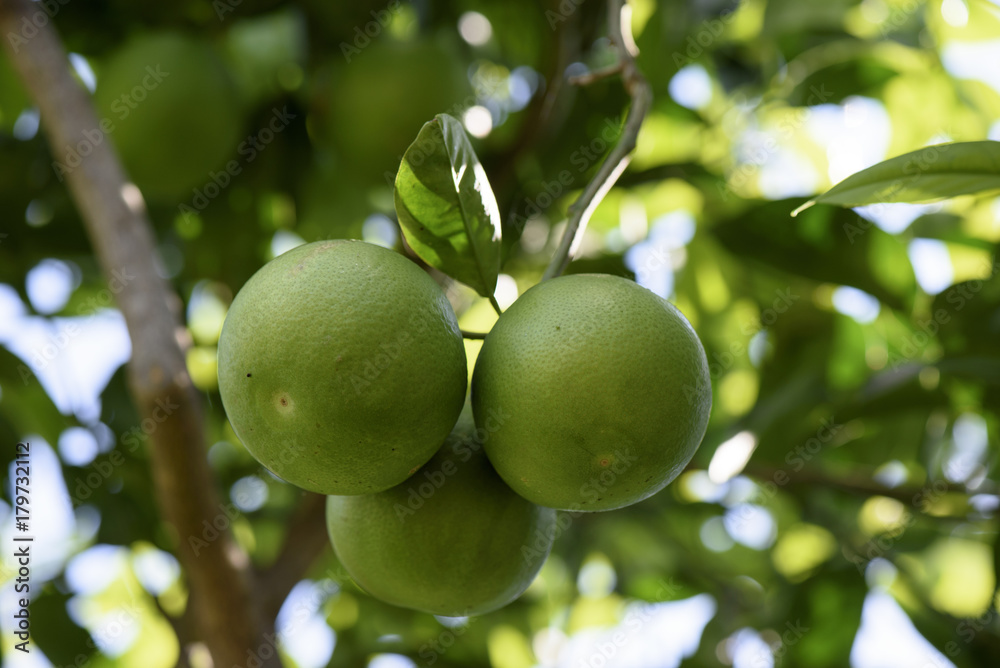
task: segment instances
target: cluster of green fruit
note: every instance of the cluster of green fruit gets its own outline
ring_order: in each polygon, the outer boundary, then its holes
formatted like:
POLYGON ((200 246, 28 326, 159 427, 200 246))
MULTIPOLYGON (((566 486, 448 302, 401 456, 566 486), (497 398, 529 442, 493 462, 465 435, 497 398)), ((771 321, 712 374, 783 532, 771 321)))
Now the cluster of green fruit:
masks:
POLYGON ((556 532, 555 510, 594 511, 620 508, 647 498, 667 485, 691 459, 705 432, 711 404, 707 359, 696 334, 681 314, 666 301, 626 279, 604 275, 573 275, 546 281, 528 290, 503 314, 485 340, 472 376, 471 418, 465 410, 468 370, 462 335, 450 303, 435 282, 413 262, 390 250, 358 241, 324 241, 301 246, 274 259, 254 275, 237 296, 226 319, 219 345, 219 386, 234 431, 257 460, 285 481, 328 496, 327 525, 337 556, 357 583, 372 595, 397 605, 449 616, 485 613, 513 601, 529 586, 547 556, 556 532))

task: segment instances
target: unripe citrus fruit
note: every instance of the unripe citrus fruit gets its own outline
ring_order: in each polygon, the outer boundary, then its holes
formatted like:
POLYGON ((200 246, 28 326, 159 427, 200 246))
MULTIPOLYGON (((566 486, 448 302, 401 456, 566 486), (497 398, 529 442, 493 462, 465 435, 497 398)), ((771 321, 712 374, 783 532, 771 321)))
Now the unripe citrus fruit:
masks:
POLYGON ((633 504, 659 491, 678 475, 694 454, 706 430, 712 401, 707 359, 698 337, 682 314, 666 300, 624 278, 605 275, 571 275, 547 281, 528 289, 502 316, 486 338, 475 368, 472 384, 472 403, 478 426, 489 429, 489 412, 502 411, 510 416, 485 442, 485 449, 496 470, 513 489, 530 501, 549 507, 574 510, 608 510, 633 504))
POLYGON ((446 616, 481 614, 502 607, 517 598, 530 585, 546 558, 554 537, 555 511, 534 505, 517 495, 497 476, 477 442, 456 432, 430 461, 408 480, 389 490, 373 495, 327 497, 327 519, 329 534, 338 557, 355 582, 373 596, 394 605, 446 616))
POLYGON ((409 41, 398 41, 383 35, 357 54, 338 54, 315 77, 309 117, 310 136, 319 146, 332 149, 345 165, 349 165, 355 177, 384 179, 384 171, 395 172, 401 157, 423 125, 442 110, 469 105, 461 101, 472 93, 459 50, 441 36, 409 41))
POLYGON ((102 120, 101 130, 110 133, 131 178, 148 198, 191 200, 194 190, 212 182, 210 172, 224 166, 229 159, 244 159, 237 154, 243 117, 229 72, 208 43, 180 33, 160 32, 134 38, 113 54, 99 74, 95 96, 102 120))
POLYGON ((381 491, 399 483, 430 458, 453 427, 464 403, 467 370, 462 338, 452 306, 434 281, 415 264, 393 251, 359 241, 321 241, 301 246, 281 255, 260 269, 239 292, 227 315, 218 346, 219 390, 232 427, 253 456, 276 475, 305 489, 328 494, 358 494, 381 491))

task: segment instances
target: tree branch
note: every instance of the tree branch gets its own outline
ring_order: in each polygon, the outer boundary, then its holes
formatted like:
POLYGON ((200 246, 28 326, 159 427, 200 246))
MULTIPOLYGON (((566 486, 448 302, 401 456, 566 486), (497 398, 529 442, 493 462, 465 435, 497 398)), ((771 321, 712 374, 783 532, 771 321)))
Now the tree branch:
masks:
POLYGON ((325 496, 308 492, 292 518, 281 549, 272 565, 259 575, 261 605, 263 614, 269 619, 275 618, 289 592, 305 575, 311 566, 330 545, 327 533, 325 519, 325 496))
POLYGON ((883 496, 897 500, 913 508, 923 511, 922 506, 939 498, 944 494, 956 492, 968 494, 964 486, 940 481, 927 483, 923 486, 907 485, 889 487, 881 484, 869 477, 857 474, 834 474, 817 467, 806 467, 796 472, 789 472, 765 465, 748 465, 745 473, 762 480, 771 480, 780 485, 779 476, 787 477, 787 485, 795 487, 805 487, 811 489, 820 486, 866 497, 871 496, 883 496))
POLYGON ((608 19, 610 37, 615 44, 619 53, 621 73, 623 84, 632 101, 630 111, 619 143, 614 147, 579 197, 569 208, 570 215, 562 240, 542 278, 544 280, 561 275, 568 265, 572 254, 594 210, 627 167, 643 121, 652 103, 652 89, 639 70, 634 59, 635 52, 628 12, 624 0, 610 0, 608 19))
MULTIPOLYGON (((188 581, 200 633, 218 668, 244 665, 248 652, 262 645, 265 626, 250 590, 249 560, 227 531, 206 534, 204 526, 224 515, 207 462, 200 399, 190 379, 178 340, 180 300, 155 270, 156 258, 153 232, 139 190, 128 181, 108 136, 101 141, 90 141, 91 151, 76 168, 67 168, 66 179, 105 274, 121 287, 115 295, 133 341, 128 373, 130 391, 141 416, 156 426, 149 435, 154 488, 164 519, 173 528, 177 551, 188 581)), ((102 130, 90 99, 71 72, 67 56, 51 20, 41 24, 29 39, 20 34, 39 7, 29 0, 0 0, 0 32, 13 64, 38 107, 55 160, 60 161, 67 149, 102 130)), ((264 666, 281 666, 277 657, 260 662, 264 666)))

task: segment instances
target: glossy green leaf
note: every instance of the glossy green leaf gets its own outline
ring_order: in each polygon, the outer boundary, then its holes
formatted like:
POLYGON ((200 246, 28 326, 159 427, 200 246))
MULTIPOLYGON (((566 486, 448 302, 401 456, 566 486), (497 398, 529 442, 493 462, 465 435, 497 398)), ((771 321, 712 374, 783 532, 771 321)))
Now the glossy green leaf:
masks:
POLYGON ((815 203, 826 203, 851 207, 877 203, 906 202, 924 202, 1000 188, 1000 141, 977 141, 929 146, 882 162, 849 176, 822 195, 808 202, 795 211, 793 215, 815 203))
POLYGON ((485 173, 459 121, 446 114, 440 114, 424 126, 405 153, 395 181, 395 207, 406 241, 418 256, 430 265, 473 288, 484 297, 493 297, 500 267, 501 233, 498 205, 485 173))

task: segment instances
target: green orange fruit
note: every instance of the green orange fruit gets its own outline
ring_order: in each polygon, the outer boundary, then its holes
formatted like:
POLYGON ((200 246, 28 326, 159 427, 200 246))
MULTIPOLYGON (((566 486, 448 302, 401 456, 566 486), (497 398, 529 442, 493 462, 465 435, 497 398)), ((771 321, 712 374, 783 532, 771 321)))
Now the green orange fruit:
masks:
POLYGON ((151 198, 191 200, 194 190, 212 182, 210 172, 219 171, 230 159, 243 160, 238 154, 243 121, 230 72, 209 44, 182 33, 165 31, 134 37, 114 53, 98 74, 95 98, 102 120, 101 132, 109 134, 120 154, 130 177, 145 195, 151 198))
POLYGON ((431 458, 454 425, 465 401, 467 370, 463 343, 453 308, 435 282, 413 262, 390 250, 361 241, 320 241, 295 248, 265 265, 241 288, 226 317, 218 348, 219 388, 227 414, 236 434, 255 458, 276 475, 300 487, 325 494, 361 494, 381 491, 398 484, 431 458))
POLYGON ((309 124, 310 136, 318 145, 332 150, 356 178, 383 181, 385 170, 394 174, 400 158, 424 124, 442 111, 463 110, 475 99, 460 61, 459 50, 442 35, 408 41, 398 41, 385 34, 356 53, 339 54, 317 75, 310 104, 309 124))
POLYGON ((506 605, 521 595, 534 579, 549 553, 555 532, 555 511, 534 505, 517 495, 498 477, 475 439, 455 432, 432 459, 406 482, 382 493, 360 496, 329 496, 327 503, 328 531, 339 560, 357 584, 373 596, 391 604, 444 616, 462 616, 486 613, 506 605))
POLYGON ((698 337, 683 315, 669 302, 627 279, 606 275, 571 275, 543 282, 529 289, 503 314, 485 340, 472 379, 472 402, 477 425, 492 432, 484 447, 499 475, 518 493, 536 504, 566 510, 610 510, 636 503, 659 491, 678 475, 693 456, 704 435, 711 410, 711 389, 707 359, 698 337), (499 411, 509 416, 501 426, 490 425, 491 416, 499 411))

